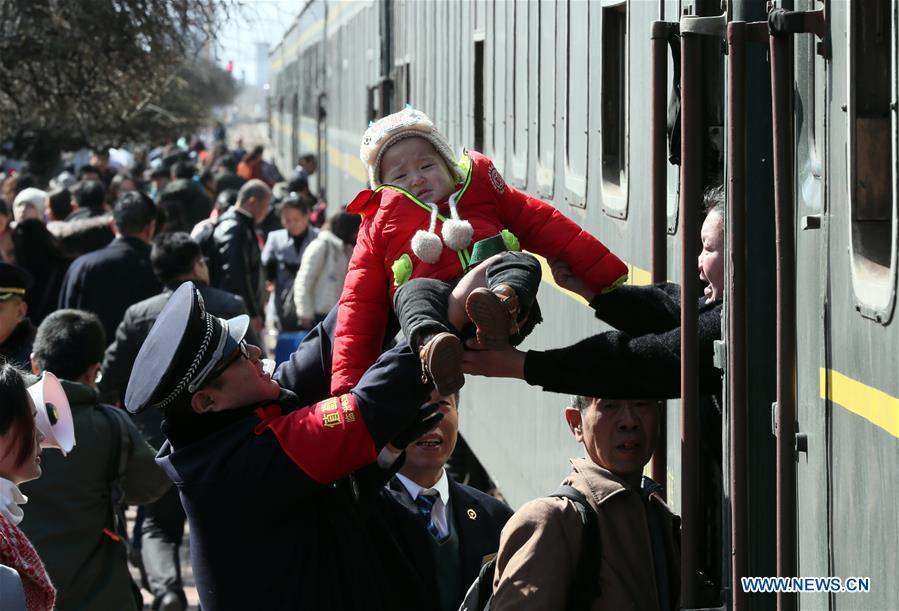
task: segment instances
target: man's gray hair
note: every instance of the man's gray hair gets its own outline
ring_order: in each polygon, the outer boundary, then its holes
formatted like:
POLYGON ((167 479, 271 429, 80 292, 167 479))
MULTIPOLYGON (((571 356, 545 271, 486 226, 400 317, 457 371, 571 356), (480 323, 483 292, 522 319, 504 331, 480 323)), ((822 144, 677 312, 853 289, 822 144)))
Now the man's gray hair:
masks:
POLYGON ((271 195, 271 190, 264 181, 257 179, 250 180, 242 186, 238 194, 237 204, 240 205, 252 198, 259 200, 263 200, 271 195))
POLYGON ((571 395, 571 406, 576 408, 583 413, 591 403, 596 400, 593 398, 580 395, 571 395))

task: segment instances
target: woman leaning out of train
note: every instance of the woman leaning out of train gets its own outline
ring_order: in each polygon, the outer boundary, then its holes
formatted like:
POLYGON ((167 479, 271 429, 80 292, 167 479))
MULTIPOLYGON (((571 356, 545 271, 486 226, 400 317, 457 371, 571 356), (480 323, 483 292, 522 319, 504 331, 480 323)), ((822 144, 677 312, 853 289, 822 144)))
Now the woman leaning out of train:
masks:
POLYGON ((21 505, 28 501, 19 490, 18 485, 41 477, 40 444, 43 438, 35 423, 36 408, 28 392, 21 372, 12 365, 6 363, 0 366, 0 590, 3 600, 2 609, 21 609, 14 601, 23 601, 26 611, 48 611, 54 607, 56 592, 36 551, 18 526, 24 515, 21 505))
MULTIPOLYGON (((584 396, 623 397, 641 396, 650 399, 678 398, 680 393, 680 286, 671 282, 645 286, 627 285, 609 293, 599 294, 592 291, 561 261, 550 261, 554 279, 559 286, 579 295, 594 309, 596 317, 617 329, 589 337, 570 346, 552 350, 523 352, 510 347, 500 351, 465 351, 465 372, 477 375, 517 378, 550 391, 584 396)), ((713 342, 720 339, 724 280, 724 219, 723 190, 716 186, 705 194, 706 216, 701 230, 702 250, 698 262, 699 277, 707 284, 699 301, 700 392, 720 398, 722 376, 713 363, 713 342)))

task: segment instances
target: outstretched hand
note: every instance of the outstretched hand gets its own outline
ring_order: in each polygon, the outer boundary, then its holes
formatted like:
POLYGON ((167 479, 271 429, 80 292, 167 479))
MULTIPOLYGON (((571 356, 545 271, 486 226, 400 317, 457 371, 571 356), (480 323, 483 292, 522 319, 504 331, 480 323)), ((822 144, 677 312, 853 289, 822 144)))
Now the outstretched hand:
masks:
MULTIPOLYGON (((463 373, 492 377, 500 377, 520 379, 524 379, 524 367, 525 353, 509 345, 506 349, 498 350, 476 350, 466 349, 463 355, 463 373)), ((470 342, 469 347, 473 347, 470 342)))
POLYGON ((569 266, 560 259, 551 257, 547 259, 555 282, 560 287, 577 294, 584 298, 589 303, 595 297, 595 293, 590 290, 589 286, 576 275, 574 273, 569 266))
POLYGON ((397 435, 389 444, 398 450, 403 450, 411 443, 436 428, 445 415, 438 411, 441 406, 441 402, 431 402, 420 407, 415 420, 411 425, 397 435))

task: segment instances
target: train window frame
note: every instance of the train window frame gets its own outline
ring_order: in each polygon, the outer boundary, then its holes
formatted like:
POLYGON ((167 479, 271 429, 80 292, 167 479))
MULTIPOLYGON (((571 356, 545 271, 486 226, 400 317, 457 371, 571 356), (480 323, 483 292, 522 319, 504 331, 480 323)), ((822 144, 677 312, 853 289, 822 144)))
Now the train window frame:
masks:
MULTIPOLYGON (((812 212, 823 212, 826 208, 825 156, 827 137, 827 102, 826 98, 827 82, 827 62, 816 50, 817 38, 812 35, 797 39, 795 58, 795 84, 798 95, 796 165, 798 200, 804 208, 812 212)), ((803 0, 804 4, 797 10, 814 10, 822 5, 822 0, 803 0)))
MULTIPOLYGON (((506 84, 507 76, 505 72, 498 74, 494 68, 491 72, 491 83, 493 111, 491 116, 495 117, 490 142, 491 153, 490 157, 495 167, 502 175, 505 171, 507 130, 506 125, 506 109, 507 99, 506 84)), ((488 63, 493 67, 506 65, 507 57, 506 15, 507 7, 505 3, 495 3, 494 7, 493 26, 494 31, 492 49, 496 61, 488 63)))
POLYGON ((537 87, 536 104, 536 151, 535 176, 537 195, 544 198, 552 198, 554 194, 555 178, 556 110, 556 97, 557 59, 560 55, 556 52, 558 13, 558 0, 544 0, 538 3, 537 25, 538 29, 537 57, 535 69, 537 73, 536 81, 537 87))
POLYGON ((514 0, 510 14, 512 37, 511 44, 514 63, 512 71, 510 88, 512 99, 510 104, 512 128, 510 132, 511 140, 510 147, 511 155, 510 172, 507 178, 513 186, 524 189, 527 185, 527 176, 529 153, 528 130, 529 114, 529 97, 528 93, 530 57, 529 48, 530 39, 529 30, 529 0, 514 0))
POLYGON ((589 53, 577 53, 579 49, 590 49, 589 4, 570 0, 561 5, 564 7, 564 18, 559 20, 564 26, 563 51, 566 58, 565 71, 560 71, 565 93, 565 102, 562 112, 563 169, 564 201, 572 207, 586 208, 588 188, 590 135, 589 131, 590 113, 589 53), (580 81, 584 84, 584 91, 579 94, 571 88, 573 67, 581 77, 580 81), (583 117, 582 130, 572 131, 573 125, 572 116, 583 117), (583 29, 577 32, 583 35, 583 39, 572 42, 574 37, 572 25, 582 24, 583 29), (572 18, 572 6, 584 10, 580 20, 572 18), (572 134, 577 134, 577 150, 572 154, 572 134), (582 169, 573 165, 573 161, 584 164, 582 169), (573 99, 579 107, 572 110, 573 99))
POLYGON ((603 212, 610 217, 626 219, 628 211, 629 141, 630 63, 628 50, 630 38, 630 13, 625 0, 603 0, 601 14, 601 66, 600 89, 601 110, 600 115, 600 178, 603 212), (616 115, 613 127, 607 129, 606 122, 612 123, 612 114, 616 115), (607 153, 607 148, 612 148, 613 140, 616 150, 614 154, 607 153), (608 95, 607 87, 615 95, 608 95), (614 91, 611 86, 616 81, 614 91))
POLYGON ((483 34, 474 33, 472 44, 473 67, 472 74, 473 81, 472 96, 472 145, 474 150, 484 154, 486 146, 487 120, 485 111, 486 105, 486 93, 485 89, 486 81, 484 55, 485 57, 485 42, 483 34))
MULTIPOLYGON (((886 23, 891 27, 888 63, 889 79, 871 78, 871 83, 875 86, 882 83, 890 88, 885 92, 867 91, 861 96, 859 90, 867 85, 855 67, 857 61, 861 59, 860 44, 854 44, 860 6, 876 9, 876 4, 851 0, 847 33, 847 141, 847 184, 849 207, 850 268, 857 310, 863 317, 885 325, 892 319, 896 293, 897 245, 897 118, 895 101, 897 97, 897 1, 890 2, 890 16, 885 20, 873 20, 879 24, 886 23), (886 189, 881 185, 881 200, 889 194, 888 201, 878 205, 876 194, 877 186, 873 180, 864 180, 873 174, 866 173, 860 180, 857 169, 862 166, 868 172, 872 159, 883 158, 887 146, 890 150, 886 164, 886 189), (886 116, 889 129, 883 130, 883 116, 859 116, 859 98, 863 96, 865 106, 871 106, 871 99, 877 99, 878 95, 886 105, 886 116), (863 138, 872 142, 870 150, 863 163, 859 163, 861 157, 858 153, 859 135, 866 134, 863 138), (867 190, 870 194, 864 203, 859 202, 859 185, 875 185, 867 190), (885 266, 884 245, 889 242, 889 267, 885 266), (888 211, 891 218, 886 219, 870 218, 884 215, 888 211), (860 120, 870 124, 859 130, 860 120), (877 140, 883 137, 887 142, 877 140), (869 218, 859 218, 860 214, 869 218)), ((874 74, 875 53, 866 53, 862 62, 874 74)), ((871 41, 873 37, 860 37, 866 41, 871 41)))
POLYGON ((296 88, 292 96, 291 131, 291 157, 289 161, 290 164, 295 164, 299 158, 300 152, 300 97, 296 88))
POLYGON ((284 137, 285 128, 284 113, 285 101, 282 93, 278 99, 278 130, 277 141, 279 150, 284 150, 284 137))
POLYGON ((407 104, 411 103, 411 63, 407 57, 401 60, 397 60, 394 70, 394 81, 395 85, 394 92, 394 112, 401 110, 407 104))

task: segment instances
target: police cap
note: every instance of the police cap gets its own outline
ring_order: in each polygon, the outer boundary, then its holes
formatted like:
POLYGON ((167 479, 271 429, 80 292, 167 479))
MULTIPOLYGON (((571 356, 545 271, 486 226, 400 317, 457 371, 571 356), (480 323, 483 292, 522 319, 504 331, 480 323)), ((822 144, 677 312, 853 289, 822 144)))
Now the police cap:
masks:
POLYGON ((229 362, 243 339, 249 325, 249 316, 243 315, 226 320, 214 316, 206 311, 201 294, 192 282, 185 282, 173 293, 157 319, 143 344, 135 361, 126 392, 125 406, 132 413, 137 413, 148 407, 163 409, 183 401, 204 385, 217 372, 220 364, 229 362))
POLYGON ((5 300, 15 297, 19 297, 24 298, 26 290, 30 289, 33 281, 31 274, 23 268, 4 262, 0 262, 0 300, 5 300))

